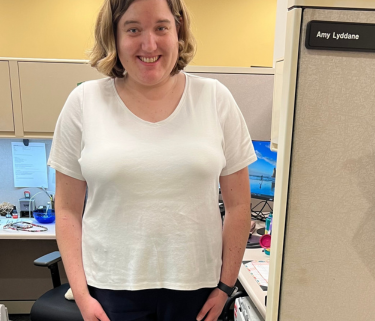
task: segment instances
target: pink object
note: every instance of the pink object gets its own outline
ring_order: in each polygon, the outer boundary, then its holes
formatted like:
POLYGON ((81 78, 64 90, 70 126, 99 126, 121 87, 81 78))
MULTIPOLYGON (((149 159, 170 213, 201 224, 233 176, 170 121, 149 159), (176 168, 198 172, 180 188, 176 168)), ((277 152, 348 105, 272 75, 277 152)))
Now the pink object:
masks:
POLYGON ((260 244, 262 248, 269 249, 271 245, 271 235, 269 234, 264 234, 266 235, 262 235, 259 241, 259 245, 260 244))

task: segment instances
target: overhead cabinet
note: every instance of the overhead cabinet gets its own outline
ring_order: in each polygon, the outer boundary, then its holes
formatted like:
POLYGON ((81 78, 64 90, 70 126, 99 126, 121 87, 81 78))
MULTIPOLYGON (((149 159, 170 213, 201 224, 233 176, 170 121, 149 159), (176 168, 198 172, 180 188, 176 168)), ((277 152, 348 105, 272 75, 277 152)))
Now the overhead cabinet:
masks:
MULTIPOLYGON (((0 127, 0 136, 5 137, 40 138, 52 138, 57 119, 64 104, 71 91, 80 83, 85 81, 105 77, 85 62, 33 61, 10 61, 10 69, 11 79, 8 79, 8 89, 11 83, 11 90, 7 90, 16 98, 8 109, 13 110, 14 126, 7 130, 0 127)), ((1 72, 1 77, 5 77, 3 72, 1 72)))
POLYGON ((14 123, 13 116, 12 101, 10 81, 10 77, 9 62, 7 61, 0 61, 0 132, 9 133, 14 132, 14 123))

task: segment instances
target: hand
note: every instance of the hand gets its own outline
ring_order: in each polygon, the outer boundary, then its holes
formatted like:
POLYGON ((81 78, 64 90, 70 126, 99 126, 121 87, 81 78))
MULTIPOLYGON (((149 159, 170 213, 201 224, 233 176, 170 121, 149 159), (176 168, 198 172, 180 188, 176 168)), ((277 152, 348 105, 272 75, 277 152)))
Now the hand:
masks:
POLYGON ((197 321, 201 321, 206 315, 205 321, 217 321, 221 313, 228 298, 228 295, 216 287, 211 293, 208 298, 206 302, 197 316, 197 321))
POLYGON ((102 307, 98 301, 89 295, 84 298, 80 300, 77 304, 83 317, 84 321, 110 321, 110 320, 106 314, 102 307))

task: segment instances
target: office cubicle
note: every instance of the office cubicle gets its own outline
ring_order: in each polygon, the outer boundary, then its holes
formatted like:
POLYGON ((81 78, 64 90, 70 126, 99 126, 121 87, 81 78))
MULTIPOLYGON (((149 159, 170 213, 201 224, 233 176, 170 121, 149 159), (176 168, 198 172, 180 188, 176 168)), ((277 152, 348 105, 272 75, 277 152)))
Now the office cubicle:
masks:
POLYGON ((375 24, 375 1, 349 1, 289 0, 289 8, 283 78, 283 87, 278 144, 278 157, 271 256, 267 314, 266 321, 365 320, 373 319, 375 307, 372 303, 375 297, 375 244, 373 234, 375 223, 373 211, 375 188, 375 107, 375 89, 374 85, 375 51, 365 51, 322 48, 308 49, 305 44, 309 21, 341 22, 355 24, 375 24))

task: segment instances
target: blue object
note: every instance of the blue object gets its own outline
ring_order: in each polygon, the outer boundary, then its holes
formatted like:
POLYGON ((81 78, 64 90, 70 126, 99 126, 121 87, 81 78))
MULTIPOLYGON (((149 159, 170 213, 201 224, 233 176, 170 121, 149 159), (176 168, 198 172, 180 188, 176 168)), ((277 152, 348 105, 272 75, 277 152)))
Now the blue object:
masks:
POLYGON ((268 219, 269 217, 270 219, 269 234, 272 234, 272 230, 273 218, 273 213, 272 212, 268 215, 268 219))
POLYGON ((269 200, 273 200, 274 194, 275 185, 276 167, 277 153, 270 150, 270 141, 257 141, 253 140, 254 149, 258 159, 257 161, 248 166, 251 192, 253 198, 265 199, 269 200))
POLYGON ((265 234, 270 234, 270 227, 271 221, 271 217, 267 217, 265 223, 265 234))
POLYGON ((47 212, 43 209, 38 209, 33 211, 33 215, 36 220, 40 223, 44 224, 49 223, 51 223, 55 221, 55 210, 49 209, 47 212))

